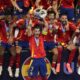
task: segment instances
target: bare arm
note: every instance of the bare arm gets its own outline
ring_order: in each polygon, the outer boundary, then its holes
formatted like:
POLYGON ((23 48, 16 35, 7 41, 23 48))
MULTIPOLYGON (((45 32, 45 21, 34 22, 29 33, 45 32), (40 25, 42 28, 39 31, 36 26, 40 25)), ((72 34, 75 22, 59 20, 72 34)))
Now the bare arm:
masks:
POLYGON ((32 29, 31 31, 32 24, 32 20, 30 20, 29 24, 26 30, 26 32, 29 38, 32 34, 32 29))
POLYGON ((43 30, 42 29, 42 34, 45 35, 47 35, 48 28, 48 24, 46 20, 44 18, 44 26, 45 26, 43 30))
POLYGON ((35 5, 37 8, 41 8, 42 10, 43 6, 41 5, 40 4, 41 0, 36 0, 35 5))
POLYGON ((22 12, 22 9, 17 5, 16 0, 11 0, 12 5, 19 11, 22 12))

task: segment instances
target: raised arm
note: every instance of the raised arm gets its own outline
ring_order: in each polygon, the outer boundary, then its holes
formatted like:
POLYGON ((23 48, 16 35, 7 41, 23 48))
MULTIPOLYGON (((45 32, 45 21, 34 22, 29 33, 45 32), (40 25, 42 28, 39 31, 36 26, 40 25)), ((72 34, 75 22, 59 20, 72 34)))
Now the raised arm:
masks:
POLYGON ((28 26, 26 30, 26 32, 28 36, 28 37, 32 36, 32 21, 31 18, 28 26))
POLYGON ((47 35, 48 28, 48 24, 46 20, 44 18, 44 26, 45 26, 42 31, 42 33, 43 35, 47 35))
POLYGON ((37 8, 38 7, 41 5, 39 5, 41 1, 42 0, 36 0, 35 4, 37 8))
POLYGON ((22 10, 18 5, 16 1, 17 0, 11 0, 12 5, 20 12, 22 12, 22 10))

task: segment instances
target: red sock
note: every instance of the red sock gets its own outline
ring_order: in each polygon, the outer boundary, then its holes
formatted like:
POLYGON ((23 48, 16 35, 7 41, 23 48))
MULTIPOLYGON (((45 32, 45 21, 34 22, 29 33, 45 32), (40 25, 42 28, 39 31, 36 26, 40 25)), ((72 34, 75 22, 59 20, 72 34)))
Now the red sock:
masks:
POLYGON ((16 54, 16 68, 19 68, 20 66, 20 54, 16 54))
POLYGON ((60 63, 61 61, 62 51, 63 49, 62 48, 58 48, 58 56, 57 63, 60 63))
POLYGON ((3 56, 1 54, 0 59, 0 66, 4 65, 3 64, 3 56))
POLYGON ((42 77, 42 80, 48 80, 47 77, 42 77))
POLYGON ((76 51, 76 49, 73 49, 70 54, 69 56, 68 63, 71 63, 75 55, 76 51))
POLYGON ((27 80, 31 80, 32 79, 28 76, 24 78, 27 80))
POLYGON ((37 77, 32 77, 31 80, 37 80, 37 77))
POLYGON ((78 64, 80 67, 80 59, 78 59, 78 64))
POLYGON ((80 60, 78 60, 78 64, 80 67, 80 60))
POLYGON ((35 78, 38 80, 42 80, 42 77, 40 75, 35 78))
POLYGON ((52 67, 55 68, 56 66, 56 62, 52 62, 52 67))
POLYGON ((13 67, 15 60, 15 56, 11 56, 10 59, 9 66, 12 67, 13 67))

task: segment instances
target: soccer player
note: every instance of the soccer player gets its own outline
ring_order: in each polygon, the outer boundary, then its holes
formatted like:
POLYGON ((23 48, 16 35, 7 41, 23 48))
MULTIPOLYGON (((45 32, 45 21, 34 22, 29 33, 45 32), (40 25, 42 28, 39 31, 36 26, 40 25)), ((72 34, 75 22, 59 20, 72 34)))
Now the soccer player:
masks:
POLYGON ((38 75, 38 71, 39 72, 42 79, 40 80, 47 80, 46 72, 47 72, 45 60, 44 60, 46 56, 46 53, 44 47, 44 39, 42 33, 42 32, 46 32, 47 28, 48 27, 44 27, 43 31, 41 28, 42 28, 41 24, 39 24, 39 23, 34 26, 32 30, 31 29, 31 21, 30 24, 28 28, 29 43, 31 54, 31 59, 32 57, 30 68, 28 72, 28 73, 31 78, 31 80, 37 80, 38 75))
MULTIPOLYGON (((26 18, 22 18, 16 21, 12 24, 11 30, 12 34, 11 32, 13 38, 14 38, 15 45, 16 51, 16 64, 15 77, 19 77, 20 69, 19 70, 20 66, 20 62, 21 60, 20 55, 23 47, 24 49, 25 47, 28 48, 28 43, 26 33, 25 35, 26 29, 26 18)), ((12 70, 11 71, 12 73, 12 70)))
POLYGON ((77 68, 77 72, 80 76, 80 20, 77 25, 77 31, 79 32, 75 33, 75 35, 73 41, 75 44, 77 46, 79 55, 78 56, 77 68))
POLYGON ((46 51, 47 50, 51 51, 53 55, 52 62, 52 70, 54 74, 56 74, 60 72, 60 64, 61 58, 60 57, 62 53, 62 49, 61 46, 58 46, 57 41, 57 33, 59 25, 58 22, 55 17, 56 14, 55 13, 52 9, 51 11, 48 11, 48 20, 47 18, 48 28, 47 35, 44 36, 45 40, 44 43, 46 51), (59 56, 58 57, 58 55, 59 55, 59 56))
POLYGON ((66 63, 66 67, 69 73, 72 73, 73 72, 71 66, 70 65, 72 61, 74 58, 76 51, 76 47, 74 43, 72 41, 72 37, 73 33, 77 31, 76 29, 76 25, 75 27, 74 23, 69 22, 66 14, 65 14, 61 16, 60 21, 60 26, 58 32, 59 33, 58 38, 58 42, 64 47, 66 47, 64 48, 70 51, 69 59, 68 57, 68 62, 66 63))
MULTIPOLYGON (((7 24, 6 21, 3 19, 4 20, 0 20, 0 75, 2 75, 3 67, 4 59, 3 61, 4 56, 3 58, 4 54, 4 52, 7 47, 10 51, 11 53, 11 54, 8 67, 8 73, 10 70, 12 66, 13 68, 13 66, 15 59, 15 49, 12 38, 11 38, 9 30, 10 28, 10 22, 8 26, 8 22, 7 24), (3 35, 4 35, 4 36, 3 37, 3 35)), ((10 76, 12 77, 12 75, 13 77, 12 72, 10 76)), ((10 20, 11 20, 11 19, 10 18, 10 20)))

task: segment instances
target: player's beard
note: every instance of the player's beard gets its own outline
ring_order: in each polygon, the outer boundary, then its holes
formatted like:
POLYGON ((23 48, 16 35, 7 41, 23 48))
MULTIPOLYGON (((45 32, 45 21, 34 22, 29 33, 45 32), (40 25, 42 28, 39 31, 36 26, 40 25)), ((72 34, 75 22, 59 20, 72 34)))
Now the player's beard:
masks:
POLYGON ((39 34, 35 34, 35 38, 39 38, 39 34))

